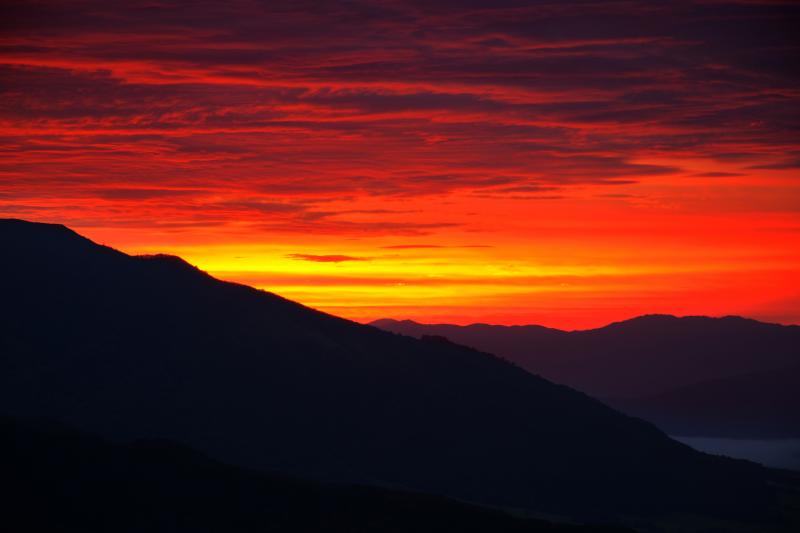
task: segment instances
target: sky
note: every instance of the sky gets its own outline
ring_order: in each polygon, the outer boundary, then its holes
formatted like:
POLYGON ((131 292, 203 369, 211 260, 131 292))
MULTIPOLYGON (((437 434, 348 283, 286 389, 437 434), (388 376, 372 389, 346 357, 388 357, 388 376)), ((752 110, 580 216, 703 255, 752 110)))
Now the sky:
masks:
POLYGON ((337 315, 361 321, 387 317, 428 322, 538 324, 569 329, 594 327, 645 313, 741 315, 782 323, 800 323, 800 37, 800 2, 759 0, 631 1, 389 0, 341 2, 5 1, 0 8, 0 216, 65 224, 91 239, 133 254, 174 253, 220 278, 253 285, 337 315))

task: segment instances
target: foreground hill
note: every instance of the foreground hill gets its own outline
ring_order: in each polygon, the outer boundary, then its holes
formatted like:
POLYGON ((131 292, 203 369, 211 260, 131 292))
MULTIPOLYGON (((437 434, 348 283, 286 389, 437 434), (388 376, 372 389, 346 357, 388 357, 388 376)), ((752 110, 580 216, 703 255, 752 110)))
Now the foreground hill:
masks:
POLYGON ((15 524, 15 533, 39 533, 43 531, 80 531, 84 533, 129 532, 284 532, 403 532, 438 533, 442 531, 516 533, 611 533, 629 531, 611 527, 558 525, 539 520, 516 518, 504 512, 477 507, 437 497, 367 487, 326 485, 227 466, 182 446, 163 441, 143 441, 127 444, 112 443, 89 434, 43 423, 0 417, 0 463, 7 494, 3 519, 5 524, 15 524))
POLYGON ((704 455, 674 441, 649 424, 621 414, 576 391, 546 381, 494 357, 441 340, 421 341, 326 315, 266 292, 216 280, 173 256, 132 257, 94 243, 61 226, 0 220, 0 247, 6 255, 0 266, 0 411, 13 416, 46 417, 115 439, 166 439, 185 443, 219 460, 244 467, 275 470, 326 480, 368 483, 434 493, 486 504, 600 520, 659 520, 681 515, 701 515, 721 520, 779 525, 782 511, 770 471, 753 464, 704 455))
POLYGON ((372 324, 387 330, 417 337, 428 335, 444 336, 455 342, 496 354, 550 380, 581 390, 631 414, 646 418, 671 434, 754 438, 800 437, 800 335, 800 327, 764 323, 737 317, 714 318, 649 315, 591 330, 569 332, 537 326, 498 326, 479 324, 460 326, 442 324, 428 325, 409 321, 379 320, 372 324))

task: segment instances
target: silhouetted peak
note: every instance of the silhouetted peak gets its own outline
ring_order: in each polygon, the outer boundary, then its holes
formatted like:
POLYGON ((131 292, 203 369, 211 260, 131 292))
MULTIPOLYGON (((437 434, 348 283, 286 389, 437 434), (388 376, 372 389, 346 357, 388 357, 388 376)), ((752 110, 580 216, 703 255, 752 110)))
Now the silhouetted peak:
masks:
MULTIPOLYGON (((16 219, 0 219, 0 237, 5 250, 21 259, 32 261, 41 261, 57 256, 59 261, 69 258, 80 260, 98 253, 108 256, 123 258, 127 255, 106 246, 98 244, 82 236, 63 225, 32 222, 16 219)), ((175 274, 188 274, 194 277, 200 276, 211 277, 178 256, 164 254, 134 256, 133 259, 140 261, 150 268, 175 274)))
POLYGON ((41 255, 51 256, 56 255, 60 256, 82 254, 88 251, 99 252, 105 254, 120 254, 116 250, 96 243, 61 224, 40 223, 16 219, 0 219, 0 238, 3 247, 10 255, 27 256, 32 260, 36 257, 44 259, 41 255))
POLYGON ((377 319, 368 323, 368 325, 374 326, 379 328, 394 325, 420 325, 420 324, 412 320, 407 319, 403 320, 399 320, 388 318, 384 318, 380 319, 377 319))
POLYGON ((88 240, 66 226, 59 224, 43 223, 26 221, 21 219, 6 218, 0 220, 0 233, 4 238, 13 237, 20 237, 41 239, 45 238, 52 239, 64 239, 80 241, 88 241, 88 240))
POLYGON ((595 328, 593 329, 620 328, 641 327, 658 326, 677 323, 677 322, 682 319, 674 315, 666 314, 648 314, 614 322, 600 328, 595 328))
POLYGON ((145 254, 134 256, 135 258, 152 264, 158 264, 170 268, 174 268, 177 270, 184 270, 208 275, 197 267, 189 263, 180 257, 168 254, 145 254))
POLYGON ((715 330, 740 327, 745 328, 800 328, 800 326, 776 324, 733 315, 719 317, 701 316, 678 316, 667 314, 646 314, 595 328, 569 331, 535 324, 521 325, 497 325, 482 323, 474 323, 463 326, 440 323, 421 323, 410 320, 398 320, 387 318, 377 319, 368 324, 383 329, 418 336, 424 332, 431 332, 440 328, 454 328, 465 331, 489 333, 494 332, 500 334, 504 331, 529 332, 558 335, 584 332, 636 332, 647 333, 661 331, 680 331, 688 329, 709 328, 715 330))
POLYGON ((688 326, 715 326, 719 327, 750 326, 792 327, 760 321, 735 315, 729 315, 718 317, 699 315, 678 316, 666 314, 648 314, 621 321, 612 323, 604 327, 595 329, 618 330, 622 329, 633 330, 684 329, 688 326))
POLYGON ((215 281, 212 276, 177 256, 166 254, 143 255, 133 256, 133 259, 137 260, 147 267, 147 270, 153 272, 159 272, 166 276, 179 280, 194 282, 204 280, 215 281))

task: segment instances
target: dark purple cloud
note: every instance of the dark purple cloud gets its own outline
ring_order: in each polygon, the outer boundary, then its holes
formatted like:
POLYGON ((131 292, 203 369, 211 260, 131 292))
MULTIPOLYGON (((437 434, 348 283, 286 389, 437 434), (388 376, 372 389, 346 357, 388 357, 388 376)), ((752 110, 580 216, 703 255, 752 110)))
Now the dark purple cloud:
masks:
MULTIPOLYGON (((311 219, 328 219, 331 232, 357 222, 333 220, 323 205, 334 198, 409 197, 467 191, 482 195, 538 199, 568 196, 571 187, 595 184, 624 185, 677 174, 699 174, 684 165, 684 158, 743 163, 754 169, 796 169, 797 134, 800 128, 797 57, 800 4, 789 2, 700 1, 369 1, 101 2, 97 0, 66 2, 4 1, 0 69, 0 185, 5 194, 0 210, 15 204, 45 207, 42 198, 92 196, 103 202, 169 203, 191 218, 204 209, 210 220, 249 213, 255 223, 304 229, 311 219)), ((735 172, 706 171, 705 178, 735 172)))

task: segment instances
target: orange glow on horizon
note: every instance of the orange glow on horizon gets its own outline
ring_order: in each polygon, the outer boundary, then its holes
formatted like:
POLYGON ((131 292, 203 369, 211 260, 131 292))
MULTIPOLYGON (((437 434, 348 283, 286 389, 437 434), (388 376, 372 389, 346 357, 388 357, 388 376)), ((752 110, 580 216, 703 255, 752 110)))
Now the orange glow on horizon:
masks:
MULTIPOLYGON (((598 191, 587 188, 582 197, 544 200, 475 199, 469 195, 452 194, 447 200, 449 220, 458 222, 452 228, 422 235, 329 235, 274 233, 267 238, 234 221, 210 234, 184 231, 86 227, 83 232, 99 241, 133 253, 171 252, 220 278, 261 288, 331 313, 363 322, 388 317, 431 322, 523 324, 534 323, 567 329, 598 327, 610 322, 648 313, 727 315, 735 314, 785 323, 797 323, 799 249, 790 245, 800 228, 797 218, 781 213, 748 213, 723 208, 716 212, 697 212, 693 200, 681 205, 681 192, 671 185, 663 189, 674 196, 659 206, 626 198, 597 198, 598 191)), ((436 213, 441 197, 414 201, 421 213, 436 213)), ((391 200, 374 204, 397 210, 408 200, 391 200)), ((415 223, 426 220, 421 214, 414 214, 415 223)))

